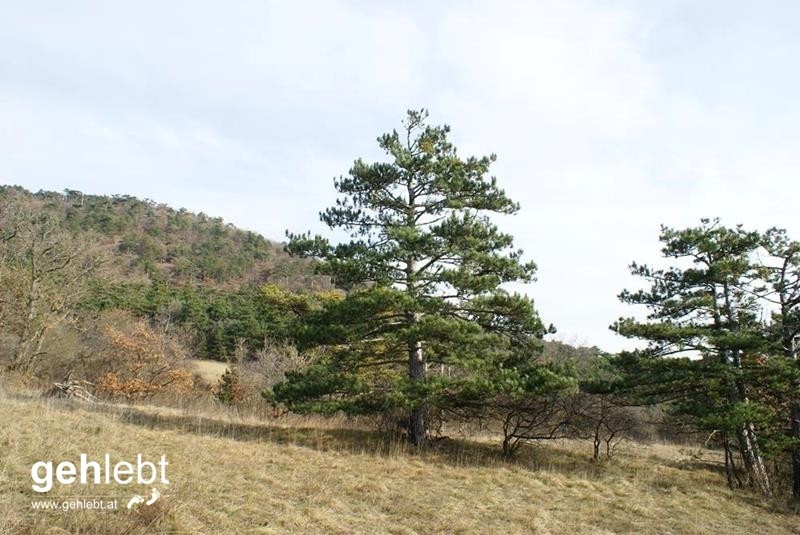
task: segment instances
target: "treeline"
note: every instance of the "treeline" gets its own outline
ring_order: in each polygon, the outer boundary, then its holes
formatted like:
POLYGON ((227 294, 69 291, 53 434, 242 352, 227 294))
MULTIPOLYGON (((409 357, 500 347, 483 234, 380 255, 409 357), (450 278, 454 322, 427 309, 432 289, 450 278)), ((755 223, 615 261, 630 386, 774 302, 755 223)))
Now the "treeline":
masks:
POLYGON ((120 310, 127 311, 140 318, 144 318, 166 332, 173 326, 188 332, 193 338, 192 357, 227 361, 237 352, 245 357, 250 356, 267 344, 293 344, 296 320, 326 300, 337 298, 338 293, 332 290, 308 291, 291 291, 274 284, 251 284, 229 290, 205 287, 169 284, 164 282, 140 283, 109 283, 105 281, 95 281, 80 306, 86 312, 120 310))

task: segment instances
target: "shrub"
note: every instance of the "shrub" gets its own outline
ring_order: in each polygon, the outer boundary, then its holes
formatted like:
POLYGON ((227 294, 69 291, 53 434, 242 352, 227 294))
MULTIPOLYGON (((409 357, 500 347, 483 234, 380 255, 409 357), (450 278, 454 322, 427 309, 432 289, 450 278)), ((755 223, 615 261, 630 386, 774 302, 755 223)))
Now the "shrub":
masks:
POLYGON ((238 371, 236 367, 231 366, 226 370, 213 390, 214 397, 219 402, 225 405, 238 405, 244 399, 244 391, 238 371))
POLYGON ((109 325, 105 326, 104 333, 108 346, 109 356, 114 369, 104 374, 98 381, 98 391, 113 396, 123 396, 127 398, 148 398, 167 389, 182 394, 190 392, 193 385, 192 374, 178 364, 183 356, 181 347, 140 321, 131 332, 126 332, 109 325))

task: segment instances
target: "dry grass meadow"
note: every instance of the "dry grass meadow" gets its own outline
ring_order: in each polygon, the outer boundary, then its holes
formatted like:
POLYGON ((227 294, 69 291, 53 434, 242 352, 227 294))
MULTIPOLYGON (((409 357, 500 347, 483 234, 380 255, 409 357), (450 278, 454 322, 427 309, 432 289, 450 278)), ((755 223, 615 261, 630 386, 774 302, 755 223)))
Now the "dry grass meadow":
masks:
MULTIPOLYGON (((615 458, 598 467, 591 464, 588 444, 566 442, 527 449, 512 463, 499 458, 497 443, 479 439, 442 441, 424 453, 412 453, 402 444, 336 420, 248 418, 223 409, 191 410, 141 406, 83 405, 0 391, 0 489, 0 533, 389 533, 400 534, 427 533, 800 533, 800 518, 784 505, 727 489, 714 452, 701 454, 670 445, 625 444, 615 458), (154 459, 167 454, 169 483, 158 503, 130 511, 33 511, 30 503, 43 497, 31 490, 30 467, 36 460, 77 460, 81 452, 95 458, 132 459, 138 453, 154 459)), ((103 494, 124 498, 149 490, 130 486, 56 486, 46 497, 59 500, 103 494)))
POLYGON ((216 384, 217 382, 229 367, 228 363, 207 359, 191 359, 190 364, 193 372, 206 383, 210 385, 216 384))

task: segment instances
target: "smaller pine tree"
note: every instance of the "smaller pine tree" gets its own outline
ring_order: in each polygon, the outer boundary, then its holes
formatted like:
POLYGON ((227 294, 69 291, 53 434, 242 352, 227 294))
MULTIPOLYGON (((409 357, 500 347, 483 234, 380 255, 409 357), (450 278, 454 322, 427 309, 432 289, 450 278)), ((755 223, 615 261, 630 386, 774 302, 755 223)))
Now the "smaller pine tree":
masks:
POLYGON ((230 366, 224 373, 219 380, 214 390, 214 397, 221 404, 234 406, 239 404, 243 399, 243 390, 239 374, 236 367, 230 366))

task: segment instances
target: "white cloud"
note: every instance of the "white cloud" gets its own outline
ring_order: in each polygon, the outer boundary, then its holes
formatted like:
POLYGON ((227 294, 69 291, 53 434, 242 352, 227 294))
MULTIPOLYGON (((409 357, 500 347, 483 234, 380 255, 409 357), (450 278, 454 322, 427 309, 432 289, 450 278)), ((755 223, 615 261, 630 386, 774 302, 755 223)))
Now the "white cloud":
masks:
POLYGON ((518 116, 538 120, 530 126, 538 129, 575 130, 585 133, 621 134, 646 125, 651 121, 648 103, 657 73, 642 57, 637 45, 637 21, 629 12, 595 3, 579 2, 497 3, 491 12, 478 3, 446 15, 439 44, 443 45, 445 61, 452 62, 462 84, 453 90, 461 94, 478 94, 494 106, 518 116))
POLYGON ((0 26, 0 180, 38 189, 82 189, 90 192, 129 193, 216 215, 281 240, 285 228, 322 230, 315 217, 334 197, 330 178, 345 173, 354 157, 378 158, 374 137, 398 125, 405 108, 430 107, 433 121, 450 123, 462 154, 497 152, 496 173, 505 189, 524 206, 520 216, 501 220, 540 267, 539 282, 529 288, 546 320, 554 322, 564 337, 615 349, 624 345, 606 329, 618 316, 632 312, 614 298, 622 288, 636 284, 627 274, 628 262, 657 260, 659 224, 688 225, 708 215, 759 227, 783 225, 800 235, 796 210, 800 110, 795 104, 800 78, 789 65, 798 45, 788 16, 745 5, 569 1, 417 4, 393 8, 360 2, 175 2, 18 4, 5 7, 0 26))

